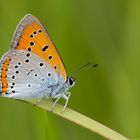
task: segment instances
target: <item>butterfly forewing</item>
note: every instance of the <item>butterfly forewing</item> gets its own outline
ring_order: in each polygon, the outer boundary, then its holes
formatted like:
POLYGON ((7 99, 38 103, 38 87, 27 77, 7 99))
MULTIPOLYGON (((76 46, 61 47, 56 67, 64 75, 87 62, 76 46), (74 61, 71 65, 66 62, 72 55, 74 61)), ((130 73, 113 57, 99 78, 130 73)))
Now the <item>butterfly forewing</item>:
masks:
POLYGON ((30 15, 27 15, 23 18, 18 26, 16 31, 14 34, 11 44, 11 50, 26 50, 34 53, 49 64, 51 67, 51 68, 55 69, 55 71, 63 77, 64 81, 66 81, 67 77, 65 68, 63 63, 55 47, 48 34, 41 23, 40 23, 38 19, 33 16, 29 14, 30 15))

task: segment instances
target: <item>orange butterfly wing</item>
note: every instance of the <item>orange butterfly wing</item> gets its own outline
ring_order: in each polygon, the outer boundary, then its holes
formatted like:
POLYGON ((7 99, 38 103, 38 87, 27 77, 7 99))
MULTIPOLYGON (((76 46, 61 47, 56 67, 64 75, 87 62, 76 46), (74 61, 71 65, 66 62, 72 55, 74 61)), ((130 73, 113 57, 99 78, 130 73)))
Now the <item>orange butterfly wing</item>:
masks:
POLYGON ((57 73, 62 75, 63 79, 66 80, 67 78, 66 70, 58 52, 55 47, 47 32, 43 26, 39 21, 37 18, 32 15, 28 14, 23 18, 19 24, 15 33, 14 34, 11 44, 11 49, 22 50, 26 50, 31 51, 47 62, 51 67, 55 69, 57 73))

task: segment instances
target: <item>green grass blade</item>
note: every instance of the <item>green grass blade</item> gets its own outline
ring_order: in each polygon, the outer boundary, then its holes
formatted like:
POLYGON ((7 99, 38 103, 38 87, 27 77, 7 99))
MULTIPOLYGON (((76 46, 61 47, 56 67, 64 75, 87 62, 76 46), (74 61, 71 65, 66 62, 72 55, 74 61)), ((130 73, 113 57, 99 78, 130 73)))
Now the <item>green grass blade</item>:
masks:
MULTIPOLYGON (((71 109, 67 108, 66 109, 64 112, 62 112, 63 106, 59 104, 57 104, 54 109, 52 113, 53 113, 63 118, 68 120, 81 126, 88 129, 97 134, 107 139, 112 140, 129 140, 129 139, 118 133, 102 124, 86 116, 75 111, 71 109)), ((52 106, 53 102, 49 101, 51 102, 42 102, 37 105, 39 107, 45 110, 50 111, 50 110, 52 106)))

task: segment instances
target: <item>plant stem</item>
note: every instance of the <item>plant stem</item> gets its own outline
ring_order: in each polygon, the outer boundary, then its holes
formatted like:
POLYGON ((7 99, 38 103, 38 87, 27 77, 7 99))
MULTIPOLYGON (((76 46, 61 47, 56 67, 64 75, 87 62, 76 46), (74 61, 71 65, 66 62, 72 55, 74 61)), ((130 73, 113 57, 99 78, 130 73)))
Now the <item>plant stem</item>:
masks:
MULTIPOLYGON (((73 110, 68 108, 66 108, 64 112, 62 112, 63 106, 59 104, 57 104, 54 109, 52 113, 53 113, 61 117, 66 119, 79 125, 90 130, 95 133, 109 140, 129 140, 129 139, 118 133, 111 129, 96 121, 88 117, 73 110)), ((42 102, 37 105, 35 105, 45 110, 50 111, 51 108, 53 103, 51 101, 47 102, 42 101, 42 102)), ((32 101, 29 102, 32 103, 32 101)))

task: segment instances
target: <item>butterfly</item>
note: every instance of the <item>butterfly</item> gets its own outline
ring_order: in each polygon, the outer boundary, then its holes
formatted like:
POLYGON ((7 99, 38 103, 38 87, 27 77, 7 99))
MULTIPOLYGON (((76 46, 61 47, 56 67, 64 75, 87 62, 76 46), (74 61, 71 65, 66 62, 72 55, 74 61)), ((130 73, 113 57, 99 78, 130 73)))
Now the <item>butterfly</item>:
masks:
POLYGON ((9 51, 3 56, 0 62, 0 96, 5 97, 23 100, 33 99, 38 98, 37 104, 44 98, 49 99, 55 99, 55 100, 52 106, 52 110, 60 98, 65 99, 65 104, 62 111, 64 111, 67 105, 70 96, 70 92, 68 92, 69 88, 73 87, 75 83, 75 79, 71 76, 67 76, 66 70, 62 60, 56 48, 44 27, 36 17, 28 13, 20 22, 17 27, 12 39, 9 51))

